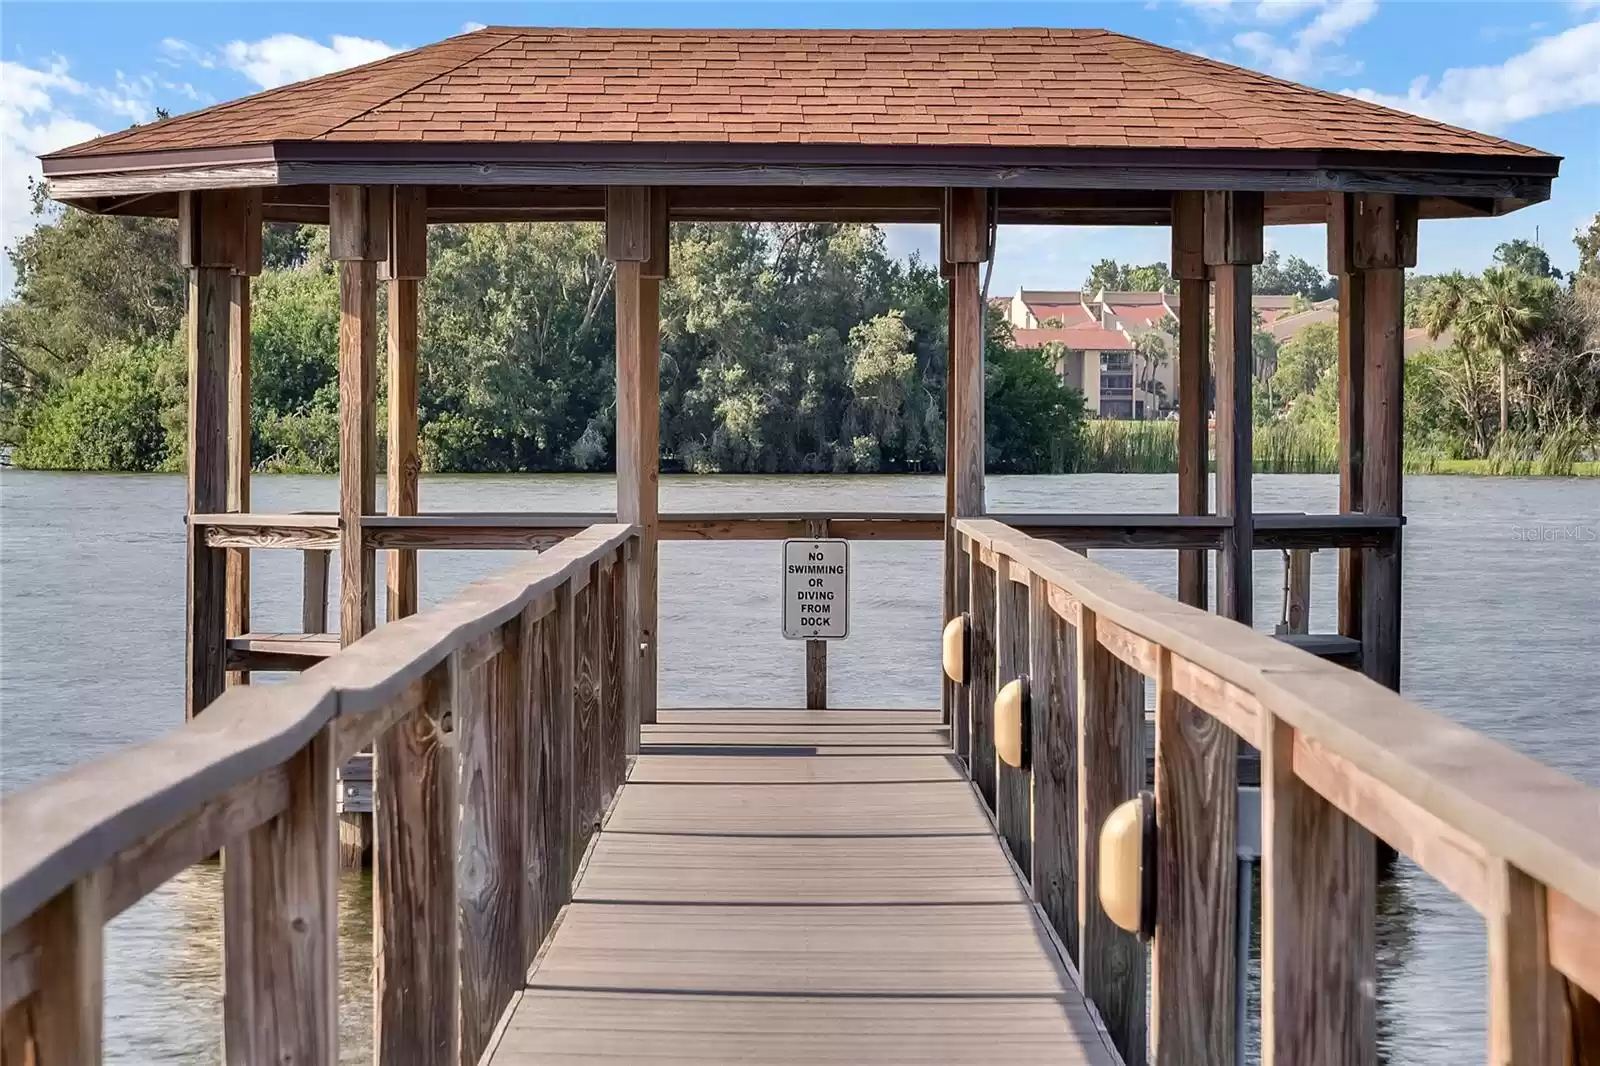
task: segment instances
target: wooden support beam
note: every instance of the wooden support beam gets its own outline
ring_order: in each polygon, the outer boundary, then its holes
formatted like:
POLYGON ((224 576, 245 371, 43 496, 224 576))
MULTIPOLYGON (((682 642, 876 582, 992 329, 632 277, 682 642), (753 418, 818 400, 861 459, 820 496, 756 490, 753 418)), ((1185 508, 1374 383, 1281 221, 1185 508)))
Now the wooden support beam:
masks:
POLYGON ((1032 883, 1035 898, 1076 964, 1081 943, 1078 921, 1078 851, 1079 845, 1077 759, 1077 646, 1075 630, 1049 606, 1049 584, 1039 575, 1032 575, 1029 592, 1029 670, 1033 720, 1032 748, 1034 809, 1032 883))
POLYGON ((943 243, 950 262, 950 292, 954 375, 948 386, 955 418, 954 452, 950 459, 955 471, 955 513, 962 517, 982 515, 984 508, 984 391, 983 354, 986 310, 981 304, 980 265, 990 257, 988 199, 982 189, 949 189, 947 193, 943 243))
MULTIPOLYGON (((189 271, 188 353, 187 504, 188 514, 221 512, 229 507, 229 393, 235 276, 245 264, 245 234, 249 198, 231 191, 184 193, 180 198, 180 258, 189 271)), ((226 552, 206 545, 202 531, 190 525, 187 536, 186 633, 186 715, 192 718, 218 697, 224 689, 229 596, 226 552)))
POLYGON ((373 976, 375 1061, 386 1063, 442 1064, 456 1061, 459 933, 456 894, 457 823, 462 819, 457 803, 455 754, 449 745, 456 677, 445 666, 425 678, 422 707, 379 735, 374 743, 373 976))
MULTIPOLYGON (((1173 194, 1172 252, 1173 272, 1179 283, 1180 310, 1177 359, 1179 419, 1178 511, 1185 515, 1205 515, 1209 512, 1208 497, 1210 434, 1208 428, 1210 372, 1209 325, 1210 308, 1209 271, 1204 258, 1204 194, 1197 191, 1173 194)), ((1205 610, 1208 606, 1206 567, 1207 554, 1204 550, 1188 550, 1178 553, 1178 594, 1179 601, 1205 610)))
POLYGON ((994 740, 993 715, 997 671, 995 637, 996 606, 998 577, 974 549, 969 556, 968 655, 966 688, 969 704, 970 734, 970 775, 991 812, 996 809, 996 756, 994 740))
POLYGON ((1078 690, 1078 802, 1079 966, 1085 994, 1095 1003, 1124 1062, 1146 1062, 1147 1012, 1146 951, 1137 936, 1114 925, 1101 906, 1098 894, 1100 829, 1114 807, 1135 796, 1144 783, 1143 678, 1098 641, 1096 614, 1083 608, 1077 630, 1078 690))
MULTIPOLYGON (((1404 270, 1400 267, 1384 267, 1364 271, 1364 343, 1362 500, 1365 513, 1383 516, 1402 515, 1403 444, 1404 270)), ((1398 691, 1400 683, 1401 606, 1401 538, 1398 532, 1389 548, 1369 551, 1362 567, 1361 634, 1363 645, 1363 672, 1377 682, 1398 691)))
POLYGON ((1372 835, 1302 781, 1294 769, 1295 730, 1271 714, 1263 724, 1260 767, 1262 796, 1262 1017, 1261 1062, 1265 1066, 1371 1066, 1376 1060, 1376 1009, 1374 940, 1376 849, 1372 835))
MULTIPOLYGON (((943 516, 943 622, 947 623, 962 611, 957 594, 958 575, 964 572, 962 555, 951 519, 956 516, 957 426, 957 367, 955 357, 956 320, 954 291, 950 283, 952 271, 944 250, 946 227, 940 224, 940 270, 946 297, 946 359, 944 396, 946 433, 943 461, 945 492, 943 516)), ((960 684, 944 676, 942 688, 943 721, 952 726, 952 736, 956 740, 955 719, 964 717, 965 706, 960 684)), ((958 755, 965 749, 957 746, 958 755)))
MULTIPOLYGON (((387 513, 392 516, 416 515, 419 507, 418 396, 418 346, 420 279, 425 276, 427 263, 427 235, 424 194, 422 187, 396 187, 392 195, 388 258, 383 265, 388 280, 388 382, 387 513)), ((405 548, 390 550, 387 557, 387 617, 392 620, 414 614, 418 608, 418 576, 416 551, 405 548)))
POLYGON ((1157 1066, 1231 1062, 1235 1046, 1235 953, 1224 946, 1235 943, 1238 865, 1236 861, 1237 787, 1237 738, 1220 721, 1178 696, 1173 687, 1171 654, 1161 650, 1156 681, 1154 789, 1156 794, 1158 923, 1153 946, 1152 1038, 1157 1066))
POLYGON ((598 827, 602 801, 601 786, 600 686, 601 622, 599 599, 599 572, 596 566, 590 568, 590 579, 575 591, 574 654, 574 762, 577 793, 575 821, 580 850, 598 827))
MULTIPOLYGON (((969 691, 971 679, 969 670, 964 683, 951 685, 952 701, 951 709, 952 744, 955 755, 965 763, 970 776, 972 729, 971 709, 969 691)), ((953 567, 955 584, 953 617, 970 611, 970 564, 968 554, 952 523, 951 530, 955 556, 953 567)))
POLYGON ((387 186, 333 186, 330 190, 330 255, 339 262, 340 321, 339 352, 340 390, 340 632, 345 645, 355 641, 375 625, 375 552, 363 542, 363 519, 375 511, 376 467, 376 346, 377 336, 376 265, 387 253, 389 219, 387 186))
POLYGON ((32 919, 38 949, 35 992, 30 1016, 33 1057, 17 1060, 47 1066, 54 1063, 96 1064, 102 1061, 104 1003, 103 982, 104 960, 104 876, 94 874, 78 881, 43 906, 32 919))
MULTIPOLYGON (((1365 285, 1361 273, 1339 274, 1340 300, 1338 323, 1339 343, 1339 507, 1342 515, 1363 512, 1363 486, 1365 331, 1365 285)), ((1362 568, 1366 553, 1361 548, 1342 548, 1339 555, 1338 594, 1338 633, 1359 640, 1361 636, 1361 616, 1362 568)))
POLYGON ((540 829, 540 861, 537 865, 541 898, 541 926, 547 931, 570 898, 572 873, 580 856, 574 854, 573 810, 574 770, 573 717, 576 631, 574 593, 569 581, 556 592, 554 610, 542 621, 539 668, 537 674, 540 770, 536 800, 540 829))
POLYGON ((268 1062, 332 1063, 337 1061, 337 840, 335 826, 335 731, 330 724, 288 761, 289 808, 224 848, 224 1055, 230 1066, 268 1062))
POLYGON ((600 568, 598 580, 601 633, 601 713, 605 755, 602 770, 602 810, 623 782, 626 770, 625 708, 628 702, 627 675, 624 665, 623 626, 626 614, 625 566, 621 552, 611 563, 600 568))
POLYGON ((1252 393, 1254 374, 1252 284, 1252 265, 1262 260, 1262 198, 1260 193, 1206 193, 1204 227, 1204 259, 1211 266, 1216 288, 1216 420, 1217 514, 1231 518, 1217 561, 1218 579, 1217 612, 1248 625, 1252 620, 1252 584, 1253 506, 1251 493, 1253 424, 1252 393))
MULTIPOLYGON (((247 273, 233 276, 229 315, 229 357, 227 391, 227 510, 246 514, 250 509, 251 439, 250 359, 251 279, 247 273)), ((226 555, 226 636, 236 637, 250 630, 250 554, 248 549, 228 549, 226 555)), ((249 683, 249 673, 244 670, 228 673, 228 685, 249 683)))
MULTIPOLYGON (((806 708, 812 710, 826 709, 828 702, 828 667, 827 640, 807 640, 805 644, 805 676, 806 708)), ((825 518, 807 521, 807 536, 813 539, 823 539, 829 536, 828 522, 825 518)))
POLYGON ((652 254, 666 225, 653 214, 666 211, 665 201, 644 187, 608 187, 606 198, 606 253, 616 267, 617 421, 617 519, 640 527, 639 547, 635 556, 632 599, 637 635, 628 639, 637 680, 629 689, 637 705, 637 722, 655 722, 658 666, 659 370, 659 279, 650 272, 665 270, 665 259, 652 254))
MULTIPOLYGON (((996 690, 1029 672, 1030 587, 1010 579, 1010 561, 1002 556, 996 571, 995 647, 996 667, 994 682, 996 690)), ((1032 859, 1033 780, 1031 770, 1013 767, 996 758, 996 826, 1019 868, 1031 877, 1032 859)))
POLYGON ((1569 1054, 1567 982, 1550 964, 1546 887, 1509 863, 1491 862, 1488 874, 1489 1050, 1489 1066, 1560 1066, 1577 1060, 1569 1054))

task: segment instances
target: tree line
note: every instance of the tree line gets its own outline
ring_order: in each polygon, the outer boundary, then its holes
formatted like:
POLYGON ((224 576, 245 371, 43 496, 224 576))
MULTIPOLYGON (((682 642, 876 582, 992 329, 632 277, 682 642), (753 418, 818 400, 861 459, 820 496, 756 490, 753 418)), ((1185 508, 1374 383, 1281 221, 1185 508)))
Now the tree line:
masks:
MULTIPOLYGON (((943 469, 947 292, 934 266, 888 255, 880 229, 864 225, 697 224, 673 226, 671 280, 661 288, 661 443, 664 468, 698 472, 887 472, 943 469)), ((455 472, 613 470, 615 405, 613 271, 597 224, 501 223, 430 227, 430 274, 421 286, 420 444, 425 470, 455 472)), ((186 290, 172 221, 98 216, 49 208, 40 198, 41 223, 11 249, 17 286, 0 311, 0 437, 19 466, 127 470, 177 469, 183 462, 186 368, 182 330, 186 290)), ((254 466, 269 471, 337 470, 337 280, 322 227, 269 224, 264 240, 264 271, 252 284, 252 442, 254 466)), ((1044 353, 1014 347, 1003 321, 992 315, 986 355, 988 469, 1024 473, 1072 470, 1082 438, 1083 396, 1061 382, 1044 353)))

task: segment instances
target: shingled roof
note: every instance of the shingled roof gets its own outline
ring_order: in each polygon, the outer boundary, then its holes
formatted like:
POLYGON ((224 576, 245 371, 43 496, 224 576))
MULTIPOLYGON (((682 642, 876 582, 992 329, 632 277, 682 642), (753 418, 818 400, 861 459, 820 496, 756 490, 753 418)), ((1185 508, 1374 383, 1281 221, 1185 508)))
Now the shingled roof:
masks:
MULTIPOLYGON (((1559 160, 1517 144, 1098 29, 924 30, 605 30, 490 27, 359 67, 98 138, 44 157, 51 178, 208 166, 301 166, 298 178, 271 171, 245 184, 357 180, 328 171, 333 164, 702 164, 727 167, 780 165, 1167 166, 1259 168, 1263 191, 1339 188, 1337 181, 1282 181, 1270 173, 1334 168, 1464 174, 1503 182, 1495 187, 1453 188, 1425 181, 1391 191, 1540 199, 1559 160)), ((1114 188, 1219 187, 1123 176, 1114 188)), ((961 184, 946 176, 905 176, 878 184, 961 184)), ((552 183, 601 184, 627 178, 568 174, 552 183)), ((1071 182, 1043 177, 1023 184, 1066 186, 1071 182)))
POLYGON ((726 31, 535 29, 492 27, 359 67, 107 136, 55 153, 56 157, 297 141, 490 142, 728 142, 894 145, 940 144, 1166 148, 1343 149, 1536 156, 1531 148, 1097 29, 1034 29, 958 31, 754 30, 726 31))

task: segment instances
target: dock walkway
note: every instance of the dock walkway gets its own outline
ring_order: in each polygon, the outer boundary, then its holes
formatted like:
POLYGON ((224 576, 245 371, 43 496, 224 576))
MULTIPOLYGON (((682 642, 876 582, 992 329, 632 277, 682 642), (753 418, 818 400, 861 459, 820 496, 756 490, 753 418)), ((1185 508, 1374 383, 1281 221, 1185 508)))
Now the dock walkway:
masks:
POLYGON ((938 711, 662 710, 658 724, 643 726, 640 754, 592 849, 569 904, 493 1043, 489 1061, 499 1066, 610 1061, 636 1063, 1112 1063, 1117 1061, 1006 856, 979 798, 955 761, 938 711))

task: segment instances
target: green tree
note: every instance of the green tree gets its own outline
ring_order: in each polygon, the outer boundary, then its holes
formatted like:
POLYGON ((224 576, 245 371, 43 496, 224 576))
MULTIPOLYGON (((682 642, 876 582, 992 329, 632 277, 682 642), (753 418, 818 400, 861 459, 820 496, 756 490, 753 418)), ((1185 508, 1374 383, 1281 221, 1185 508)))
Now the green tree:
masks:
POLYGON ((1176 292, 1176 284, 1166 263, 1159 262, 1138 266, 1124 264, 1112 259, 1104 259, 1094 264, 1082 290, 1090 294, 1104 291, 1176 292))
POLYGON ((1082 445, 1084 402, 1082 393, 1063 384, 1045 352, 1039 349, 1023 349, 992 338, 986 350, 985 405, 986 467, 992 473, 1062 472, 1075 468, 1082 445))
POLYGON ((1574 288, 1584 281, 1593 284, 1600 284, 1600 212, 1591 219, 1586 229, 1578 231, 1574 236, 1574 242, 1579 252, 1578 268, 1573 275, 1574 288))
POLYGON ((1254 269, 1252 283, 1254 292, 1263 295, 1299 295, 1312 302, 1329 298, 1337 293, 1337 282, 1322 269, 1297 256, 1283 257, 1275 250, 1266 254, 1261 264, 1254 269))
POLYGON ((182 358, 169 347, 120 347, 107 352, 79 374, 55 386, 41 403, 13 457, 20 466, 48 469, 151 471, 162 469, 174 452, 182 456, 181 426, 169 427, 167 412, 183 397, 182 358))
POLYGON ((1275 370, 1271 379, 1271 393, 1279 407, 1302 419, 1321 420, 1326 413, 1319 402, 1326 397, 1322 389, 1324 382, 1332 380, 1336 403, 1338 355, 1339 348, 1337 325, 1330 323, 1316 323, 1305 328, 1286 341, 1278 350, 1275 370))
POLYGON ((1503 436, 1509 429, 1509 382, 1512 363, 1546 316, 1557 289, 1549 278, 1537 278, 1517 269, 1491 268, 1475 279, 1456 273, 1438 279, 1422 312, 1422 320, 1432 338, 1452 329, 1462 350, 1460 358, 1450 364, 1450 372, 1464 382, 1477 383, 1478 377, 1473 355, 1489 356, 1498 366, 1499 431, 1503 436))
POLYGON ((1493 260, 1506 269, 1520 271, 1533 277, 1560 280, 1562 276, 1560 271, 1552 267, 1548 256, 1543 249, 1529 240, 1519 238, 1499 244, 1494 251, 1493 260))

